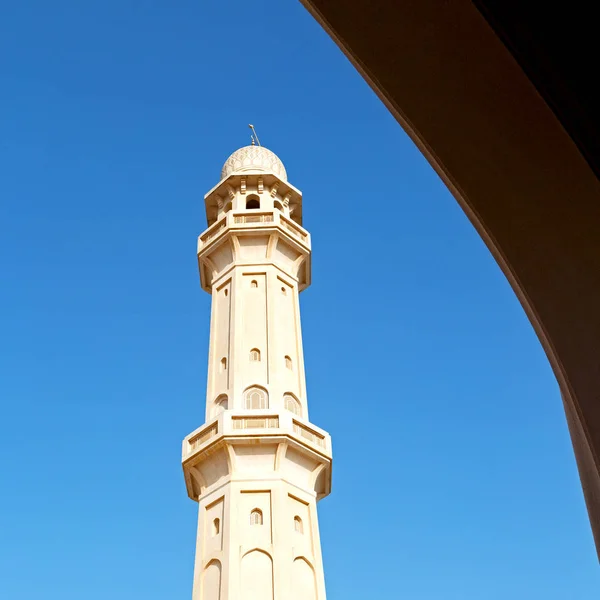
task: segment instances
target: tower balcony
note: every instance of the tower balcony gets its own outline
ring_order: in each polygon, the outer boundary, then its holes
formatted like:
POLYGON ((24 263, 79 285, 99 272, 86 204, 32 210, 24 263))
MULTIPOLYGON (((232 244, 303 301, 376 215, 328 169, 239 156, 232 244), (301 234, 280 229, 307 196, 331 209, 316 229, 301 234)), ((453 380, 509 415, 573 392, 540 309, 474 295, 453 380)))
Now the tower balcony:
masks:
POLYGON ((215 418, 185 437, 182 446, 182 461, 188 495, 196 500, 201 492, 212 486, 210 480, 215 476, 214 467, 204 468, 211 463, 216 464, 216 454, 224 455, 222 477, 245 476, 244 472, 237 472, 231 457, 236 447, 261 446, 265 448, 273 448, 274 470, 285 470, 285 461, 291 447, 294 456, 303 455, 304 466, 315 473, 313 483, 318 499, 328 495, 331 487, 331 462, 332 452, 330 435, 325 431, 302 419, 290 411, 262 409, 237 411, 233 410, 223 411, 215 418), (206 469, 205 477, 201 476, 206 469))
POLYGON ((228 211, 198 238, 197 254, 202 288, 211 294, 212 284, 233 264, 264 263, 273 263, 297 280, 300 292, 310 285, 311 273, 310 267, 311 239, 308 232, 278 209, 260 210, 228 211))
POLYGON ((310 235, 307 231, 292 220, 284 215, 279 210, 242 212, 230 211, 198 237, 198 254, 205 251, 208 246, 217 242, 226 231, 239 231, 274 228, 279 228, 283 230, 306 249, 311 250, 310 235))

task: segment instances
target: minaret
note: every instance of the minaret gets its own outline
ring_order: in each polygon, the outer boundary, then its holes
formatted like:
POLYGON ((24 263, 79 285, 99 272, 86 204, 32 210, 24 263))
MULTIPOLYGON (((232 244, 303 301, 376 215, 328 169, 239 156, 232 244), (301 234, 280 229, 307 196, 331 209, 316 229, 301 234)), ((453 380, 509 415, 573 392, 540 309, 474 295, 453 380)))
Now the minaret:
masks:
POLYGON ((284 165, 274 153, 258 144, 236 150, 224 164, 220 181, 205 197, 208 228, 198 239, 198 261, 202 288, 212 295, 206 414, 206 423, 185 438, 183 445, 183 467, 188 495, 199 504, 193 600, 326 600, 316 504, 331 491, 331 442, 329 434, 309 422, 298 294, 311 283, 311 245, 309 233, 302 227, 302 194, 288 182, 284 165))

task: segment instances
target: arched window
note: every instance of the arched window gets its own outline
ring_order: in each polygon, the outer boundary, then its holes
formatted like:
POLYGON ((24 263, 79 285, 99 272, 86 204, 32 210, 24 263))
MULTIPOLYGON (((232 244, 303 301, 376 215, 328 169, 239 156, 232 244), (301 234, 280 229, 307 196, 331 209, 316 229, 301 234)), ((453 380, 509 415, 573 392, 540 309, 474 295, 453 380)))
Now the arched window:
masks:
POLYGON ((265 409, 269 408, 268 401, 268 395, 266 391, 262 388, 256 386, 246 389, 244 396, 245 398, 245 409, 265 409))
POLYGON ((290 356, 286 355, 285 358, 285 364, 286 368, 291 370, 292 368, 292 360, 290 356))
POLYGON ((302 408, 300 403, 294 395, 290 393, 286 393, 284 396, 284 408, 289 411, 299 416, 302 416, 302 408))
POLYGON ((301 518, 297 515, 294 518, 294 530, 298 533, 302 534, 304 533, 303 528, 303 523, 301 518))
POLYGON ((283 212, 284 211, 284 207, 282 203, 278 200, 274 200, 274 208, 275 208, 283 212))
POLYGON ((252 195, 247 197, 246 204, 246 209, 260 209, 260 201, 259 197, 255 195, 252 195))
POLYGON ((257 280, 253 280, 251 281, 251 285, 250 287, 254 289, 258 288, 258 284, 257 280))
POLYGON ((220 362, 220 368, 221 372, 224 372, 227 368, 227 358, 225 357, 223 357, 220 362))
POLYGON ((220 520, 219 518, 215 518, 213 521, 213 536, 217 536, 220 532, 220 520))
POLYGON ((261 510, 257 508, 256 508, 251 511, 250 516, 250 525, 263 525, 263 514, 261 510))
POLYGON ((287 291, 285 287, 283 286, 282 285, 281 290, 282 294, 285 296, 287 295, 287 291))
POLYGON ((250 352, 250 361, 253 362, 257 362, 261 361, 261 354, 259 349, 255 348, 253 348, 250 352))
POLYGON ((228 410, 228 397, 225 395, 221 395, 215 400, 214 405, 213 412, 212 416, 214 417, 226 410, 228 410))

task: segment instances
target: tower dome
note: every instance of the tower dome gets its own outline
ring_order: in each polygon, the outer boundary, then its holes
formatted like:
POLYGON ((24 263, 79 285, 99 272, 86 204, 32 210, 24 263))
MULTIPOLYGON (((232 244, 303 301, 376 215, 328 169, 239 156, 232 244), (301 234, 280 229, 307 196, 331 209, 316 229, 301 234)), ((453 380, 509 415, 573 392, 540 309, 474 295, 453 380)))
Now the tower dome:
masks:
POLYGON ((236 150, 227 160, 224 164, 221 173, 221 179, 225 178, 231 174, 248 171, 256 171, 269 172, 273 173, 283 180, 287 182, 287 174, 284 166, 281 160, 270 150, 262 146, 251 145, 236 150))

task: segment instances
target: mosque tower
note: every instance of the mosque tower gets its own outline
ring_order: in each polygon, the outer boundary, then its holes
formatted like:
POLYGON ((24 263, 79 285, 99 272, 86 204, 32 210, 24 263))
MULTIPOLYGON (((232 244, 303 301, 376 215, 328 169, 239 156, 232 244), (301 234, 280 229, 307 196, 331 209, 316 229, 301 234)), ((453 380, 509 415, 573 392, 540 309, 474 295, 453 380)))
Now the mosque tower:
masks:
POLYGON ((299 293, 311 284, 311 236, 302 226, 302 193, 288 182, 285 167, 274 153, 258 144, 237 149, 225 162, 219 183, 204 196, 208 228, 198 239, 198 262, 202 288, 212 296, 206 408, 206 422, 183 440, 182 460, 188 496, 199 504, 193 591, 193 600, 326 600, 316 502, 330 493, 332 452, 330 435, 309 421, 300 320, 299 293))

